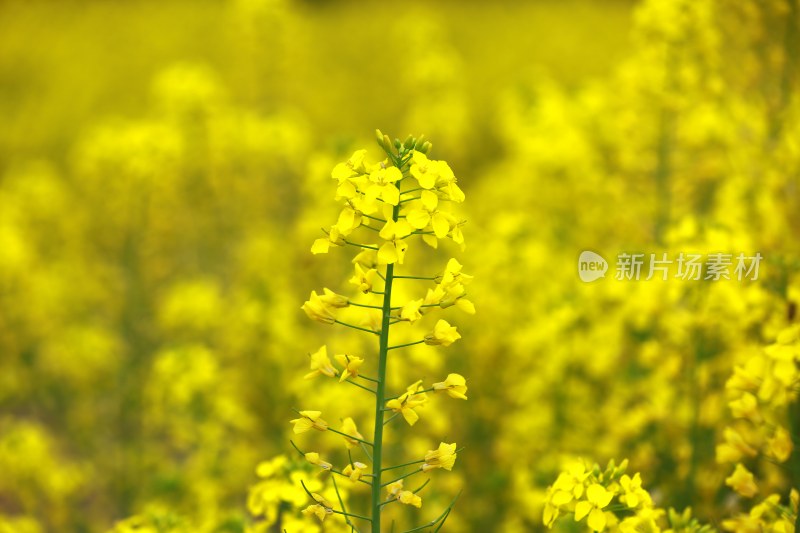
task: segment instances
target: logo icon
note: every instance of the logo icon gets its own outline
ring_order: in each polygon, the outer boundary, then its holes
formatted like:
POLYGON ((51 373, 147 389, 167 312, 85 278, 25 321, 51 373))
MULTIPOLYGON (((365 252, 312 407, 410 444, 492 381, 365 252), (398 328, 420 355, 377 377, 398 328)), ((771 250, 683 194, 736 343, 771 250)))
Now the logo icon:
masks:
POLYGON ((578 274, 581 280, 588 283, 604 277, 608 269, 608 262, 601 256, 594 252, 586 250, 581 253, 578 259, 578 274))

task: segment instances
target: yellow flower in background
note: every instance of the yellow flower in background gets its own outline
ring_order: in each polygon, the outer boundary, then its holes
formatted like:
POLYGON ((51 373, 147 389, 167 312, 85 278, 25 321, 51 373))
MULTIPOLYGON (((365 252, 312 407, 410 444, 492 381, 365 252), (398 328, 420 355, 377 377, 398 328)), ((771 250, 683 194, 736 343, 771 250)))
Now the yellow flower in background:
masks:
POLYGON ((620 496, 620 500, 630 508, 635 508, 641 505, 650 505, 650 495, 642 488, 642 484, 641 475, 637 472, 632 478, 626 474, 620 478, 619 483, 624 493, 620 496))
POLYGON ((330 515, 333 514, 333 505, 320 495, 316 493, 312 493, 311 496, 317 503, 307 507, 301 512, 307 516, 314 516, 322 522, 330 515))
POLYGON ((349 282, 357 287, 360 292, 367 293, 373 289, 374 284, 378 281, 379 277, 377 270, 373 268, 365 269, 360 263, 356 263, 354 266, 355 273, 349 282))
POLYGON ((366 471, 367 465, 363 463, 357 461, 347 465, 343 470, 342 473, 350 479, 354 483, 360 480, 366 471))
POLYGON ((402 479, 387 485, 386 489, 389 494, 388 499, 393 500, 397 500, 405 504, 420 508, 422 504, 421 498, 412 492, 407 490, 403 490, 404 484, 402 479))
POLYGON ((385 167, 379 164, 379 167, 371 172, 369 176, 370 184, 364 192, 367 198, 370 200, 380 199, 387 204, 392 205, 398 205, 400 197, 400 190, 395 186, 395 182, 403 178, 401 172, 395 166, 385 167))
POLYGON ((608 506, 612 499, 614 494, 599 484, 595 483, 588 486, 586 490, 586 500, 578 501, 575 507, 575 521, 579 521, 588 516, 588 525, 595 531, 603 531, 606 526, 607 520, 603 509, 608 506))
POLYGON ((399 492, 398 497, 399 501, 404 504, 413 506, 417 508, 421 508, 422 504, 422 500, 420 496, 410 491, 405 490, 399 492))
POLYGON ((318 351, 310 355, 310 363, 311 371, 304 376, 304 379, 311 379, 321 374, 330 377, 335 377, 339 372, 333 367, 332 363, 327 354, 327 348, 324 344, 318 351))
POLYGON ((318 298, 322 303, 322 304, 332 308, 343 308, 349 306, 349 298, 345 296, 336 293, 327 288, 323 288, 323 295, 318 298))
POLYGON ((745 497, 750 498, 754 497, 758 492, 758 488, 755 482, 753 474, 740 463, 737 464, 733 473, 725 481, 727 485, 733 488, 736 492, 745 497))
POLYGON ((424 473, 437 468, 442 468, 449 471, 453 468, 457 456, 456 449, 456 443, 447 444, 442 442, 436 450, 429 450, 424 457, 424 462, 421 468, 424 473))
POLYGON ((457 332, 457 328, 455 326, 451 326, 446 320, 440 319, 436 324, 433 331, 425 336, 424 343, 430 345, 435 345, 450 346, 452 343, 461 338, 461 335, 457 332))
POLYGON ((328 428, 328 424, 321 417, 321 411, 299 411, 300 418, 294 419, 289 422, 295 425, 294 426, 293 430, 295 434, 301 434, 313 429, 320 431, 326 431, 328 428))
POLYGON ((352 417, 346 417, 342 422, 342 431, 345 442, 348 449, 352 449, 359 446, 359 441, 355 439, 363 439, 363 435, 359 432, 355 423, 352 417), (354 437, 356 438, 349 438, 354 437))
POLYGON ((726 427, 724 431, 724 441, 716 446, 716 460, 720 463, 731 463, 738 462, 743 456, 754 457, 758 454, 757 450, 746 442, 739 432, 730 427, 726 427))
POLYGON ((326 237, 316 239, 312 245, 311 252, 316 255, 328 253, 332 245, 333 246, 341 247, 346 244, 338 227, 332 226, 328 232, 326 237))
POLYGON ((740 398, 729 402, 729 406, 734 417, 739 418, 747 418, 756 423, 760 422, 761 418, 758 408, 758 400, 753 394, 747 393, 743 393, 740 398))
POLYGON ((424 300, 422 299, 418 299, 410 302, 406 304, 401 308, 400 313, 400 319, 413 323, 420 319, 422 316, 420 309, 423 304, 424 300))
POLYGON ((791 436, 787 430, 781 426, 778 426, 775 430, 774 435, 767 440, 767 447, 769 454, 782 463, 787 461, 790 457, 794 448, 791 436))
POLYGON ((305 459, 311 464, 318 466, 325 470, 331 470, 332 464, 328 462, 321 460, 319 453, 315 452, 309 452, 304 454, 305 459))
POLYGON ((359 357, 345 354, 336 354, 334 357, 337 362, 343 367, 344 367, 339 381, 341 382, 346 380, 351 377, 358 377, 359 368, 363 365, 364 359, 359 357))
POLYGON ((467 390, 466 381, 464 377, 459 374, 452 373, 447 376, 446 381, 435 383, 431 386, 437 391, 443 390, 450 396, 453 398, 467 400, 466 394, 467 390))
POLYGON ((316 292, 317 291, 312 291, 311 295, 309 300, 305 302, 301 308, 310 319, 326 324, 333 324, 336 320, 336 316, 334 312, 334 308, 324 302, 316 292))
POLYGON ((362 149, 354 152, 346 162, 340 163, 335 166, 331 174, 332 178, 341 183, 349 179, 354 178, 366 172, 365 165, 365 160, 367 153, 367 149, 362 149))
POLYGON ((357 228, 362 224, 362 214, 351 206, 348 205, 344 207, 340 213, 335 226, 339 231, 342 236, 348 236, 357 228))
POLYGON ((386 403, 386 407, 402 415, 408 424, 412 426, 420 419, 416 409, 425 405, 428 401, 427 394, 423 390, 420 380, 408 387, 406 392, 400 396, 390 400, 386 403))

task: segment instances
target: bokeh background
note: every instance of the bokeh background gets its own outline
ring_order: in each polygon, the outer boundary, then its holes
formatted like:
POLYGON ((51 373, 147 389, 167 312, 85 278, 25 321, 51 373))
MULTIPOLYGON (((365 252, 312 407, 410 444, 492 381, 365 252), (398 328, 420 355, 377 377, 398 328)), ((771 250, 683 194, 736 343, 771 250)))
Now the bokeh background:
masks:
MULTIPOLYGON (((312 289, 348 290, 349 256, 313 257, 309 246, 335 218, 333 166, 362 146, 378 159, 374 128, 402 138, 423 133, 433 142, 432 157, 450 162, 464 191, 467 249, 445 248, 438 262, 455 255, 475 277, 469 292, 479 314, 453 318, 465 338, 446 352, 417 350, 396 384, 456 370, 469 378, 470 403, 440 402, 413 431, 396 436, 395 448, 426 449, 446 436, 464 446, 454 472, 441 476, 427 500, 433 508, 465 489, 445 531, 539 531, 546 488, 569 458, 629 460, 661 507, 685 508, 712 525, 751 506, 724 485, 732 466, 717 462, 714 450, 730 420, 724 386, 734 367, 796 322, 800 296, 800 100, 798 96, 798 9, 796 0, 589 0, 390 2, 261 0, 4 1, 0 2, 0 532, 195 531, 207 532, 280 531, 295 514, 293 497, 270 496, 275 515, 252 517, 257 464, 280 455, 297 460, 289 444, 291 408, 352 403, 351 392, 302 380, 309 352, 330 341, 366 351, 373 349, 360 338, 310 323, 299 308, 312 289), (587 248, 613 259, 619 252, 761 253, 764 257, 758 281, 579 281, 575 268, 578 254, 587 248)), ((787 491, 800 477, 795 453, 786 469, 752 458, 764 494, 787 491)), ((368 416, 355 402, 336 416, 368 416)), ((566 519, 555 527, 576 532, 582 527, 566 519)), ((288 495, 294 476, 273 490, 288 495)), ((313 522, 302 522, 296 531, 318 531, 313 522)))

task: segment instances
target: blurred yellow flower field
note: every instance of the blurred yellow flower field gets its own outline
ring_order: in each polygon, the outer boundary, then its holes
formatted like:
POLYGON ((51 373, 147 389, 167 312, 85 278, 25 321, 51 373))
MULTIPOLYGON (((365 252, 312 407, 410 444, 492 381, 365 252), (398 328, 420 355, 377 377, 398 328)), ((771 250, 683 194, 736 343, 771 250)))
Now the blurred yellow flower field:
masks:
POLYGON ((624 532, 796 532, 800 497, 800 16, 799 0, 608 0, 401 3, 305 0, 7 1, 0 10, 0 532, 444 532, 615 531, 624 532))

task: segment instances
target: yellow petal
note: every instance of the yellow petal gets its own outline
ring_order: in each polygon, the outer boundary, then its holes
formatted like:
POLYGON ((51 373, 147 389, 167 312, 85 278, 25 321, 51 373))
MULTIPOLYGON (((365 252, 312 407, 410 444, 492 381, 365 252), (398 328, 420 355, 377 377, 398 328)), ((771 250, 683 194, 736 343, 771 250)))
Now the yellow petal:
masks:
POLYGON ((575 521, 579 521, 583 519, 593 508, 592 504, 587 501, 581 501, 576 504, 575 509, 575 516, 574 514, 575 521))
POLYGON ((424 190, 421 194, 421 201, 422 203, 428 211, 432 211, 437 208, 438 202, 438 197, 436 193, 428 190, 424 190))
POLYGON ((440 239, 446 237, 450 229, 450 226, 446 218, 440 213, 435 213, 432 217, 432 224, 435 235, 440 239))
POLYGON ((419 419, 419 415, 412 409, 403 409, 402 414, 407 423, 412 427, 419 419))
POLYGON ((406 214, 406 219, 411 226, 417 229, 424 229, 429 223, 431 218, 429 213, 423 209, 413 209, 406 214))
POLYGON ((426 235, 422 235, 422 239, 426 244, 434 249, 438 249, 438 240, 434 235, 424 234, 426 235))
POLYGON ((311 248, 312 254, 321 254, 328 253, 331 244, 329 238, 321 238, 315 240, 311 248))
POLYGON ((605 514, 602 510, 594 508, 590 513, 588 520, 588 525, 595 531, 599 532, 604 530, 606 525, 606 519, 605 514))
POLYGON ((391 264, 397 262, 398 258, 397 251, 393 243, 389 242, 383 244, 379 250, 377 256, 378 261, 383 264, 391 264))
POLYGON ((381 197, 385 203, 395 206, 399 204, 399 191, 396 186, 389 184, 382 187, 381 197))

